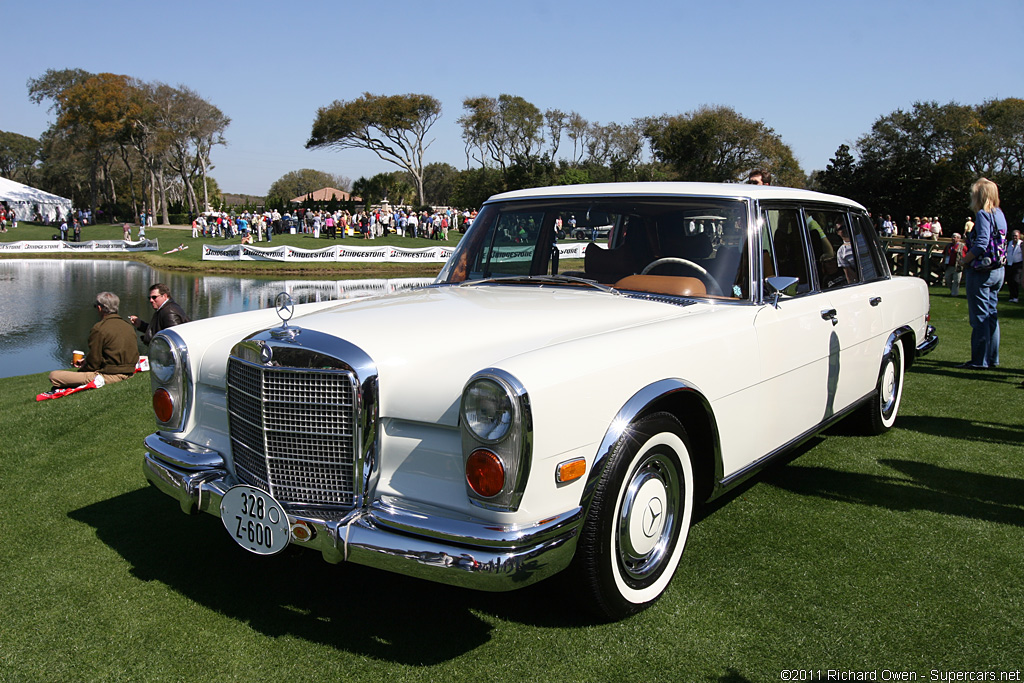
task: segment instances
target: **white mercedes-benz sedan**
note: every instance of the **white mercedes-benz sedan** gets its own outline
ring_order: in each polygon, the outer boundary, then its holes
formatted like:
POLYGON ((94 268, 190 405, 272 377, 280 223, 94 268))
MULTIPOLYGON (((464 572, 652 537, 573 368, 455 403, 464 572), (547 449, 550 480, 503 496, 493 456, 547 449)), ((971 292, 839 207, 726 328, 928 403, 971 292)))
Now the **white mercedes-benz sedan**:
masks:
POLYGON ((151 484, 179 501, 183 511, 219 515, 230 538, 254 553, 273 554, 291 545, 318 550, 328 562, 349 561, 440 582, 491 591, 514 590, 566 570, 576 573, 580 601, 602 618, 622 618, 649 606, 665 591, 681 558, 696 505, 714 499, 814 433, 847 416, 867 433, 883 433, 897 420, 906 367, 936 345, 924 280, 892 276, 865 207, 843 198, 794 189, 729 184, 633 183, 538 188, 496 195, 487 202, 432 286, 415 291, 343 302, 295 305, 283 294, 272 309, 198 321, 162 331, 151 344, 153 400, 158 430, 145 441, 144 473, 151 484), (602 237, 600 243, 560 242, 569 224, 602 237))

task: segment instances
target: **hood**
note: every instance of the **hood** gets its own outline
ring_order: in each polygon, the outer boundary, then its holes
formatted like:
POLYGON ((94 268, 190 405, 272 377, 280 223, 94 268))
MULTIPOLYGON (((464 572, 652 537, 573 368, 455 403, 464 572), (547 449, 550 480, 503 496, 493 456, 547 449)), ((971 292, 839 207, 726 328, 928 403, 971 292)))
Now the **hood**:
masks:
POLYGON ((372 358, 378 370, 381 416, 457 425, 458 404, 464 384, 475 371, 500 364, 505 359, 538 349, 609 331, 691 314, 706 305, 682 306, 628 298, 592 289, 506 285, 440 286, 392 296, 357 301, 294 319, 291 326, 316 330, 343 339, 361 348, 372 358))

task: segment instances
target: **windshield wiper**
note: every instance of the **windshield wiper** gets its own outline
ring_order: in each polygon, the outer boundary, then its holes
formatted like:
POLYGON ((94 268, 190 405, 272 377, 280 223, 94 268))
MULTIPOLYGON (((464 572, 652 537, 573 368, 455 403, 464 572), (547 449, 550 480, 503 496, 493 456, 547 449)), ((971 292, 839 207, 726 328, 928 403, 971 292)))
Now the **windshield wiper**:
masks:
POLYGON ((602 284, 595 281, 579 277, 562 275, 547 275, 527 276, 502 276, 461 282, 459 286, 469 286, 479 284, 540 284, 541 286, 549 284, 576 284, 591 287, 601 291, 619 296, 620 292, 611 286, 602 284))

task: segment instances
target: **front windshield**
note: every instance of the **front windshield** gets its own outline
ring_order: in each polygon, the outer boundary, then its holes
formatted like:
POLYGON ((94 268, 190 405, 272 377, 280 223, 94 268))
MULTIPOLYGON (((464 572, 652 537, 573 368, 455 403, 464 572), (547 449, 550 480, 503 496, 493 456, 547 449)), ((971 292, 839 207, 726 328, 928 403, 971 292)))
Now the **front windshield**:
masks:
POLYGON ((743 201, 690 197, 573 198, 569 199, 507 202, 486 205, 438 278, 438 282, 454 283, 497 278, 520 278, 542 276, 566 276, 586 279, 622 290, 656 294, 746 300, 750 296, 747 251, 747 206, 743 201))

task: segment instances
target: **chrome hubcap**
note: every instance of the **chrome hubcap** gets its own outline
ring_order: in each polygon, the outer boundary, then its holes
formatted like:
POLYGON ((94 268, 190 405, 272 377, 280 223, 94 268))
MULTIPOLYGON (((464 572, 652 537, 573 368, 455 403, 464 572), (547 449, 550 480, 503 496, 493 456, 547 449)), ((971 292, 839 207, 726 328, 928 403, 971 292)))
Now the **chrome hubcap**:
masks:
POLYGON ((899 390, 899 378, 898 374, 899 364, 901 361, 897 350, 894 348, 889 357, 883 372, 880 388, 880 395, 881 411, 883 416, 887 418, 891 416, 895 408, 899 390))
POLYGON ((669 552, 673 531, 678 523, 679 497, 679 472, 669 457, 651 452, 634 470, 621 503, 616 540, 620 566, 627 576, 634 579, 642 579, 650 575, 660 567, 669 552))

